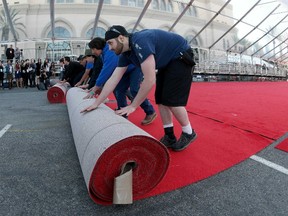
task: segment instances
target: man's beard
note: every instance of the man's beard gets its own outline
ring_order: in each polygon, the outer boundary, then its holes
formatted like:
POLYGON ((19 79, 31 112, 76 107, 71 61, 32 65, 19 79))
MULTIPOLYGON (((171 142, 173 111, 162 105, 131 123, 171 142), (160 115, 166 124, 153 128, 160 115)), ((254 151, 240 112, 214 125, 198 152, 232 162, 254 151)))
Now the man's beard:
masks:
POLYGON ((116 42, 117 40, 117 46, 114 50, 114 51, 116 55, 120 55, 122 53, 124 45, 122 43, 121 44, 117 38, 116 42))

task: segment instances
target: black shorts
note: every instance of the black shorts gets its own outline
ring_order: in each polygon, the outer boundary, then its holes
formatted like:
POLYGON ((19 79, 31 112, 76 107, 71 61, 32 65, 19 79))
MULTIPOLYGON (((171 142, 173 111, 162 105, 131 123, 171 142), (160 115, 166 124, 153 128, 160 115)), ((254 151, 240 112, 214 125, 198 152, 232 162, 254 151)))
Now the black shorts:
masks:
POLYGON ((180 106, 186 106, 188 99, 192 82, 193 73, 192 66, 185 63, 179 59, 177 59, 170 62, 165 68, 159 69, 156 75, 156 87, 155 96, 156 104, 161 104, 167 106, 175 107, 180 106))

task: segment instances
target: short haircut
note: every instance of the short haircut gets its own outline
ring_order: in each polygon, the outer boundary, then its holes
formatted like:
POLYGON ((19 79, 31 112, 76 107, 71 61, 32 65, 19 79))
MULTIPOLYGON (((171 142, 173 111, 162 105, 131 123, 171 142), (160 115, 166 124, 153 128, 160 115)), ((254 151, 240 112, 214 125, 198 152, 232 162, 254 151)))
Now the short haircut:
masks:
POLYGON ((114 38, 117 38, 119 35, 128 36, 129 34, 125 28, 123 26, 119 25, 115 25, 111 26, 106 32, 105 35, 105 40, 107 41, 114 38))
POLYGON ((103 50, 106 44, 106 43, 105 39, 99 37, 95 37, 97 38, 92 39, 89 43, 88 45, 90 49, 96 48, 98 50, 103 50))
POLYGON ((84 58, 89 57, 96 58, 98 57, 92 54, 90 55, 85 55, 84 58))
POLYGON ((65 56, 64 59, 65 61, 70 62, 70 57, 69 56, 65 56))

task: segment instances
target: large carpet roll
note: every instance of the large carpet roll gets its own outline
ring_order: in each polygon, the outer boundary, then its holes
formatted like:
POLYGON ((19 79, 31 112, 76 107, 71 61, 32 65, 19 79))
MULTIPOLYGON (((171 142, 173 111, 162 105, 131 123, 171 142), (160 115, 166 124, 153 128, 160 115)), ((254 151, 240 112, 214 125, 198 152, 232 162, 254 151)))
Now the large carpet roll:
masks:
POLYGON ((134 164, 133 173, 133 200, 141 199, 157 185, 163 178, 168 168, 170 160, 169 153, 166 147, 153 137, 124 118, 115 114, 113 110, 103 104, 93 111, 84 114, 79 111, 92 104, 95 99, 82 99, 88 94, 80 89, 75 87, 68 90, 66 97, 68 110, 74 141, 85 181, 89 193, 91 197, 96 203, 103 204, 112 204, 113 194, 114 178, 120 175, 122 169, 125 164, 130 163, 134 164))
POLYGON ((64 103, 66 102, 66 98, 65 100, 67 89, 68 89, 67 84, 55 83, 47 92, 47 98, 50 103, 64 103))

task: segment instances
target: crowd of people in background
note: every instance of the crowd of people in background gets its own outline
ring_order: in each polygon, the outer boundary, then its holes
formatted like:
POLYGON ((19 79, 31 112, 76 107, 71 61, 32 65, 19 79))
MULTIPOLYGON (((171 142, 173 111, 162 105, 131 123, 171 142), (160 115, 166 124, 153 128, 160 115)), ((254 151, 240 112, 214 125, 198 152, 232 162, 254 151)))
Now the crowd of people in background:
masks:
POLYGON ((47 90, 50 85, 50 78, 55 77, 56 71, 55 62, 51 62, 48 58, 43 60, 39 58, 36 63, 36 59, 23 59, 21 53, 21 49, 20 51, 17 47, 14 51, 13 45, 9 45, 11 46, 6 50, 6 56, 7 60, 5 61, 0 60, 0 88, 4 89, 6 86, 8 89, 17 88, 29 88, 27 87, 37 88, 40 90, 47 90))
POLYGON ((89 71, 89 77, 91 76, 94 65, 95 56, 89 55, 80 55, 76 62, 69 58, 71 57, 66 56, 60 59, 59 60, 58 68, 56 62, 51 61, 47 58, 43 60, 39 57, 37 61, 34 59, 24 59, 20 52, 19 56, 17 53, 19 50, 17 47, 14 52, 12 44, 6 51, 6 60, 0 60, 0 89, 9 88, 7 89, 18 88, 29 88, 27 87, 36 88, 40 90, 47 90, 51 87, 50 82, 51 79, 54 79, 64 83, 67 82, 72 88, 74 85, 78 86, 81 84, 85 84, 92 81, 88 77, 84 80, 81 80, 83 74, 84 74, 86 66, 90 65, 89 71))

